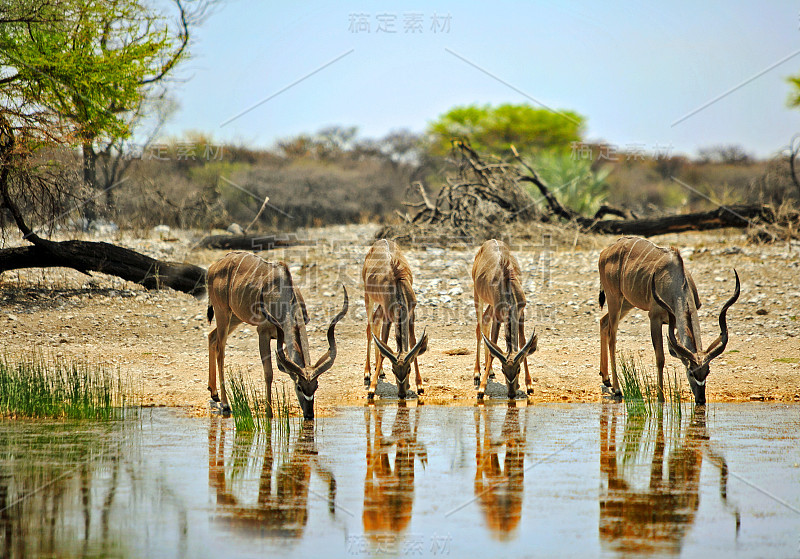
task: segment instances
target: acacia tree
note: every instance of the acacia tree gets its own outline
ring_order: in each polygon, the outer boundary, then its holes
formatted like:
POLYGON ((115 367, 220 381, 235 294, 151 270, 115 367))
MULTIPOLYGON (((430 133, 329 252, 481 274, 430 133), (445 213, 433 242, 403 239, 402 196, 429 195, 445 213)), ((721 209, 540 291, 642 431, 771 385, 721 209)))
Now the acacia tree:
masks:
MULTIPOLYGON (((434 154, 443 155, 449 152, 454 140, 465 138, 475 150, 500 155, 511 155, 511 146, 515 146, 519 153, 529 159, 535 158, 537 166, 544 180, 555 187, 561 203, 577 212, 594 213, 605 199, 608 188, 606 180, 608 170, 593 169, 591 161, 574 157, 574 143, 583 141, 585 118, 574 111, 536 108, 528 104, 502 104, 498 106, 472 104, 453 108, 428 125, 434 154)), ((528 184, 530 193, 538 200, 541 196, 537 189, 528 184)))
POLYGON ((152 11, 142 0, 9 0, 0 13, 0 200, 22 233, 34 246, 0 252, 0 271, 21 267, 66 266, 83 271, 96 270, 114 274, 155 287, 172 284, 195 293, 200 288, 202 269, 158 262, 131 251, 103 243, 84 243, 79 241, 51 242, 30 228, 23 214, 52 224, 61 211, 68 193, 59 170, 32 157, 48 147, 80 146, 83 157, 83 178, 90 188, 96 185, 97 145, 102 142, 112 143, 128 136, 154 88, 160 86, 187 52, 191 26, 205 14, 211 0, 196 0, 189 11, 182 0, 173 0, 179 13, 177 26, 171 26, 161 14, 152 11))
POLYGON ((433 150, 441 156, 451 150, 451 139, 467 137, 475 150, 496 153, 509 152, 509 145, 514 145, 526 152, 532 152, 553 150, 560 151, 569 150, 571 143, 582 140, 586 118, 572 111, 556 111, 535 108, 527 104, 502 104, 498 106, 472 104, 454 107, 431 123, 427 129, 433 140, 433 150))
MULTIPOLYGON (((800 178, 797 173, 800 173, 800 164, 797 163, 800 158, 800 134, 793 137, 788 148, 785 152, 789 163, 790 171, 790 177, 800 195, 800 178)), ((800 108, 800 75, 787 78, 788 83, 792 86, 788 101, 788 105, 792 108, 800 108)))
POLYGON ((116 180, 119 168, 118 161, 112 161, 113 151, 119 151, 120 143, 130 136, 134 125, 141 121, 145 110, 154 99, 163 95, 165 81, 177 64, 186 56, 191 27, 199 22, 206 13, 209 2, 191 2, 189 8, 180 0, 174 0, 177 15, 173 22, 165 15, 151 9, 139 0, 68 0, 55 4, 48 1, 28 2, 27 22, 23 12, 26 2, 18 0, 17 5, 22 16, 0 26, 0 66, 9 70, 0 87, 11 88, 15 95, 32 99, 71 126, 72 141, 80 145, 83 161, 83 179, 89 189, 95 191, 105 188, 110 202, 110 183, 98 179, 98 158, 117 165, 110 175, 116 180))

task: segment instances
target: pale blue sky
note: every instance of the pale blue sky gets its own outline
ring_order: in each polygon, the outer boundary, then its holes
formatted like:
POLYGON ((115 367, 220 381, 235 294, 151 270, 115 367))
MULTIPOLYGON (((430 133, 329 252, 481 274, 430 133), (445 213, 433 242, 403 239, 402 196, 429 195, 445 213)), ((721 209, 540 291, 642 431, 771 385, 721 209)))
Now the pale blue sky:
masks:
POLYGON ((421 132, 429 121, 456 104, 540 102, 550 107, 575 110, 588 118, 587 139, 603 139, 622 148, 637 143, 647 151, 671 144, 677 152, 695 154, 698 147, 736 143, 763 157, 782 149, 800 129, 800 110, 789 110, 785 104, 790 90, 785 77, 800 73, 800 5, 793 1, 663 2, 514 2, 472 3, 446 0, 427 2, 258 2, 231 0, 215 13, 198 33, 192 59, 181 70, 187 80, 174 90, 181 107, 165 130, 170 134, 200 129, 217 139, 269 147, 276 139, 337 124, 359 127, 361 136, 377 137, 399 127, 421 132), (795 56, 680 123, 675 121, 796 52, 795 56), (223 126, 224 122, 347 52, 345 57, 223 126), (352 14, 367 14, 371 32, 352 33, 349 28, 352 14), (422 33, 406 33, 404 27, 410 13, 422 14, 422 33), (397 34, 377 33, 380 15, 394 16, 397 34), (448 32, 432 32, 433 15, 450 16, 448 32), (518 89, 514 90, 451 54, 446 48, 518 89))

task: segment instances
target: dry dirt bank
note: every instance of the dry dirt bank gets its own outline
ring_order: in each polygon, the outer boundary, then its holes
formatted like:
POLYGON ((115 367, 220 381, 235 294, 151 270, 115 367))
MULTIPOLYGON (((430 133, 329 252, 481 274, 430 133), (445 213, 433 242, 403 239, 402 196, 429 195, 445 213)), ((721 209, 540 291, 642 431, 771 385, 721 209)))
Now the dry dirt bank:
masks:
MULTIPOLYGON (((208 408, 206 303, 175 291, 148 292, 136 285, 97 274, 91 278, 70 270, 6 272, 0 279, 0 335, 3 350, 9 354, 28 352, 35 346, 54 353, 83 356, 120 369, 137 380, 146 401, 154 405, 183 406, 200 413, 208 408)), ((708 387, 709 402, 763 399, 788 402, 800 400, 800 245, 748 246, 740 232, 663 236, 654 241, 680 247, 694 276, 704 305, 700 312, 706 344, 717 335, 716 313, 733 288, 733 266, 742 278, 742 297, 729 313, 730 341, 726 353, 713 362, 708 387)), ((600 249, 615 240, 607 237, 576 237, 571 240, 515 247, 526 278, 524 285, 529 304, 526 322, 540 332, 539 349, 529 361, 535 387, 533 402, 591 402, 599 400, 598 278, 596 264, 600 249)), ((262 256, 288 261, 303 290, 311 316, 310 333, 313 357, 325 351, 324 327, 341 304, 341 282, 347 286, 351 301, 350 312, 337 328, 339 352, 334 368, 322 377, 317 401, 318 413, 330 413, 336 405, 364 403, 365 314, 359 276, 362 260, 376 227, 348 226, 313 230, 304 234, 321 241, 315 246, 273 251, 262 256)), ((475 401, 472 376, 476 345, 470 269, 476 247, 448 248, 419 247, 406 252, 415 274, 419 329, 426 328, 430 336, 429 351, 419 361, 427 386, 425 403, 469 404, 475 401), (466 354, 450 355, 445 352, 464 347, 466 354)), ((120 238, 111 240, 160 258, 180 259, 206 266, 222 255, 223 251, 187 251, 201 233, 181 232, 170 236, 175 240, 120 238)), ((631 312, 621 325, 618 349, 639 354, 646 365, 654 362, 645 312, 631 312)), ((228 345, 226 365, 261 376, 254 327, 237 329, 228 345)), ((379 396, 390 399, 396 392, 391 377, 379 384, 379 396)), ((505 387, 492 383, 488 393, 503 399, 505 387)), ((286 376, 276 371, 277 381, 289 383, 286 376)), ((668 357, 668 366, 678 366, 678 360, 668 357)))

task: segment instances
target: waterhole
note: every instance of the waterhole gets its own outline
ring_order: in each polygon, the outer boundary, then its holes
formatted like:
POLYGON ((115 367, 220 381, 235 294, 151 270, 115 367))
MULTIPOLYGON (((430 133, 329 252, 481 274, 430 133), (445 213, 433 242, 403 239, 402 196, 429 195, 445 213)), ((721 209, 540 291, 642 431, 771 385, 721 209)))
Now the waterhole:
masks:
POLYGON ((800 407, 762 404, 718 404, 701 411, 686 406, 679 417, 671 410, 659 417, 628 417, 620 404, 451 407, 393 404, 340 409, 335 416, 254 434, 236 433, 229 418, 188 418, 171 409, 145 411, 138 419, 107 424, 28 421, 0 421, 0 548, 3 556, 237 557, 482 556, 607 556, 724 555, 786 557, 800 554, 800 407))

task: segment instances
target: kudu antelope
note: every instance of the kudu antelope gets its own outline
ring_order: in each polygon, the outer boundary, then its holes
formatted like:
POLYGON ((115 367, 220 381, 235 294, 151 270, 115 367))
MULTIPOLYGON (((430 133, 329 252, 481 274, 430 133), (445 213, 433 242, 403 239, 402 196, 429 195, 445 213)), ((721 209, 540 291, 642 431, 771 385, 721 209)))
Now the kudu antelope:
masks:
POLYGON ((416 358, 427 351, 428 336, 424 333, 418 342, 414 330, 414 316, 416 300, 412 287, 413 277, 409 264, 395 242, 383 239, 374 243, 367 253, 362 270, 362 278, 364 285, 367 320, 366 334, 367 338, 367 351, 364 376, 364 382, 368 389, 368 398, 373 400, 382 367, 383 357, 389 358, 398 386, 398 397, 405 398, 410 386, 410 375, 412 362, 414 367, 417 394, 424 394, 424 387, 416 358), (395 324, 397 352, 392 351, 387 344, 391 323, 395 324), (374 339, 376 346, 374 376, 370 371, 370 343, 374 339), (373 314, 373 304, 377 305, 373 314))
POLYGON ((216 317, 216 327, 209 335, 209 389, 212 399, 219 401, 216 382, 216 371, 219 375, 223 410, 230 410, 224 380, 224 364, 225 346, 228 335, 243 322, 257 327, 260 353, 266 385, 267 413, 272 414, 272 385, 271 338, 277 338, 276 359, 278 368, 292 379, 296 394, 305 419, 314 419, 314 397, 318 384, 318 377, 332 367, 336 354, 335 327, 348 310, 348 296, 344 287, 344 300, 342 310, 332 319, 327 332, 329 350, 312 366, 306 327, 308 317, 302 294, 294 283, 288 267, 285 263, 270 263, 252 254, 244 252, 231 252, 210 266, 208 270, 209 322, 216 317), (284 341, 288 336, 288 346, 284 341))
POLYGON ((620 320, 635 307, 649 312, 651 336, 656 358, 659 400, 663 400, 663 372, 665 361, 663 346, 662 325, 668 324, 669 353, 681 359, 686 367, 687 378, 697 404, 705 404, 705 388, 711 360, 723 353, 728 341, 726 313, 739 297, 740 285, 738 273, 734 270, 736 284, 733 296, 724 304, 719 316, 720 335, 706 350, 702 349, 698 312, 701 305, 696 286, 677 249, 659 247, 642 238, 623 237, 601 252, 599 262, 601 289, 599 299, 601 309, 608 300, 608 312, 601 320, 601 376, 606 387, 613 386, 615 396, 621 396, 616 368, 616 334, 620 320), (609 353, 610 354, 613 385, 609 383, 608 372, 609 353))
POLYGON ((477 346, 474 373, 474 384, 478 388, 477 397, 483 400, 493 356, 500 360, 507 385, 509 398, 515 398, 519 383, 520 364, 524 364, 525 380, 528 394, 533 394, 533 389, 527 362, 527 356, 536 350, 538 338, 534 331, 526 343, 524 332, 524 311, 526 300, 522 287, 520 266, 506 244, 501 241, 489 240, 483 244, 476 255, 472 270, 472 277, 474 285, 474 304, 478 324, 476 330, 477 346), (505 326, 507 353, 503 352, 497 345, 500 324, 505 326), (486 344, 485 368, 482 377, 480 373, 480 358, 481 338, 486 344), (486 336, 485 330, 491 320, 491 338, 486 336), (487 304, 486 310, 482 310, 482 303, 487 304))

